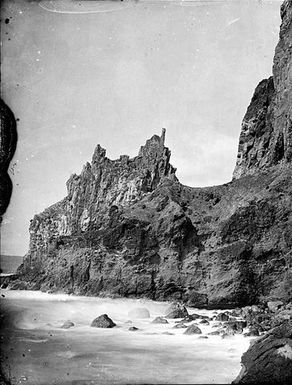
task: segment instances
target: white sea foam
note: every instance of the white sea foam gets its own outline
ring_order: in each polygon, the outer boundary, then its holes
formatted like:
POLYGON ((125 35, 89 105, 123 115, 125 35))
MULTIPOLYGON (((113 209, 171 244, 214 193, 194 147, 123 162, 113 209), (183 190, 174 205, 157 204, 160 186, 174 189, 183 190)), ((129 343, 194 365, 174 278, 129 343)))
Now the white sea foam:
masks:
MULTIPOLYGON (((35 341, 41 341, 49 333, 69 343, 71 348, 55 352, 53 360, 57 357, 70 361, 74 360, 76 366, 80 360, 80 371, 75 376, 83 374, 82 379, 90 379, 97 375, 102 376, 102 382, 106 384, 117 383, 136 383, 142 380, 148 383, 227 383, 232 381, 237 375, 240 369, 240 358, 243 352, 247 350, 249 343, 249 339, 239 335, 223 340, 220 336, 210 336, 206 339, 201 339, 199 335, 183 335, 185 329, 177 329, 173 328, 177 320, 168 320, 169 324, 153 324, 152 320, 156 317, 165 315, 169 303, 159 302, 143 299, 119 299, 84 297, 61 294, 50 294, 28 291, 14 291, 2 290, 2 303, 6 306, 10 306, 21 310, 15 320, 15 326, 19 329, 41 333, 35 341), (94 328, 90 326, 93 319, 105 312, 118 326, 111 329, 104 329, 94 328), (130 324, 128 313, 132 310, 143 307, 148 309, 150 313, 150 318, 142 319, 132 319, 130 324), (66 330, 59 328, 67 320, 74 322, 74 327, 66 330), (131 326, 137 327, 139 331, 128 331, 131 326), (81 369, 84 364, 87 370, 81 369)), ((214 330, 213 326, 215 321, 210 320, 210 325, 200 324, 200 319, 197 323, 204 336, 214 330)), ((189 314, 196 313, 212 317, 216 311, 188 308, 189 314)), ((47 346, 48 342, 42 344, 33 344, 33 346, 47 346)), ((35 376, 34 381, 38 383, 35 376)))

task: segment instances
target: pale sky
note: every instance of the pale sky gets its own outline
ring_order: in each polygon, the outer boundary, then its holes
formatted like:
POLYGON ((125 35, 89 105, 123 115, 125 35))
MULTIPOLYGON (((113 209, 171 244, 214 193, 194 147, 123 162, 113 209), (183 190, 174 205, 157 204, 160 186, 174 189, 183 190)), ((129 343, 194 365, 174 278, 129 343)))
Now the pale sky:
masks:
POLYGON ((258 82, 271 75, 274 50, 277 42, 280 22, 279 10, 281 1, 247 0, 215 1, 127 1, 121 2, 70 1, 5 0, 2 4, 1 26, 2 54, 2 97, 18 118, 18 146, 10 171, 14 185, 11 203, 4 217, 1 234, 1 254, 23 255, 27 252, 29 237, 28 228, 31 217, 66 196, 66 182, 71 173, 80 173, 83 164, 91 159, 95 147, 98 143, 107 149, 107 156, 113 159, 118 158, 120 154, 137 155, 140 146, 155 133, 160 134, 162 126, 167 129, 166 144, 172 151, 171 163, 177 168, 177 176, 183 184, 194 186, 216 185, 230 181, 235 164, 241 121, 258 82))

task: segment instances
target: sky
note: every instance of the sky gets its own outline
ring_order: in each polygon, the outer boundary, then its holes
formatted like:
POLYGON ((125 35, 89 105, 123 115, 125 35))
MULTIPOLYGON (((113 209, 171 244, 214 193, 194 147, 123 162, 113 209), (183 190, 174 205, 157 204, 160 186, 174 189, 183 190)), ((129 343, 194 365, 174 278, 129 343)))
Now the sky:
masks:
POLYGON ((66 181, 72 173, 80 173, 83 164, 91 160, 94 149, 98 143, 107 150, 107 157, 117 159, 122 154, 136 156, 141 145, 154 134, 160 134, 162 126, 166 128, 166 144, 172 151, 171 163, 177 168, 177 175, 181 183, 196 187, 222 184, 231 180, 236 158, 241 122, 256 86, 262 79, 271 76, 274 50, 278 39, 280 20, 279 12, 281 1, 256 0, 170 1, 93 1, 62 0, 54 1, 20 0, 3 0, 1 12, 1 96, 15 114, 19 136, 16 154, 10 166, 10 173, 14 187, 10 205, 4 217, 1 230, 1 254, 23 255, 28 251, 29 237, 29 221, 36 214, 66 196, 66 181))

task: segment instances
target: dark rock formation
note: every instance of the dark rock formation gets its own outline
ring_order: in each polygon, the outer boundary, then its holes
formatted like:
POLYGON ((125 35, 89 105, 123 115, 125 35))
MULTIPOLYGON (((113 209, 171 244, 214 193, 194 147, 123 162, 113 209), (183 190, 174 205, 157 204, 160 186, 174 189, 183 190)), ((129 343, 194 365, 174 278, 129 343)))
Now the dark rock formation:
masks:
POLYGON ((139 328, 132 326, 131 328, 130 326, 128 330, 131 331, 138 331, 139 329, 139 328))
POLYGON ((178 321, 181 322, 187 323, 198 319, 202 317, 198 314, 194 313, 194 314, 189 315, 185 317, 184 317, 182 321, 178 321))
POLYGON ((182 304, 178 303, 173 303, 166 311, 166 318, 182 318, 188 316, 188 312, 187 310, 182 304))
POLYGON ((202 188, 192 188, 180 184, 175 176, 175 170, 170 164, 170 151, 164 144, 165 130, 161 137, 154 135, 133 159, 123 156, 116 160, 110 160, 105 155, 105 150, 97 146, 91 162, 85 165, 80 176, 72 175, 67 183, 68 195, 62 200, 34 217, 30 226, 30 248, 23 264, 18 271, 20 278, 11 283, 9 287, 48 290, 60 290, 77 294, 134 297, 147 297, 152 299, 181 301, 191 306, 215 308, 229 308, 274 300, 289 301, 292 297, 291 249, 292 245, 292 195, 291 82, 291 1, 285 1, 281 9, 283 19, 274 61, 273 77, 259 84, 244 119, 240 140, 238 158, 233 181, 221 186, 202 188))
POLYGON ((10 200, 12 189, 12 183, 10 178, 7 172, 10 162, 14 154, 16 148, 17 138, 16 125, 16 121, 12 112, 0 97, 0 224, 3 216, 8 206, 10 200))
POLYGON ((66 320, 68 321, 65 321, 63 325, 62 324, 61 328, 66 329, 68 329, 75 326, 75 325, 72 321, 66 320))
POLYGON ((116 326, 116 324, 109 318, 107 314, 103 314, 93 320, 91 324, 91 327, 102 328, 112 328, 116 326))
POLYGON ((281 307, 283 304, 283 302, 281 301, 269 301, 267 304, 268 307, 270 311, 275 312, 277 312, 281 307))
POLYGON ((168 324, 168 322, 165 318, 161 317, 156 317, 152 322, 152 323, 157 324, 168 324))
POLYGON ((194 324, 193 324, 189 326, 188 326, 184 333, 184 334, 189 335, 197 334, 201 334, 202 332, 200 328, 194 324))
POLYGON ((238 178, 242 176, 258 173, 259 170, 268 170, 271 166, 290 163, 292 159, 292 90, 291 67, 291 53, 292 49, 291 45, 292 35, 291 21, 292 15, 291 4, 291 0, 285 0, 281 8, 282 23, 280 33, 280 40, 276 48, 273 69, 273 76, 268 79, 263 80, 256 89, 249 107, 243 120, 241 133, 239 143, 237 162, 234 174, 234 178, 238 178))
POLYGON ((229 318, 228 314, 224 313, 220 313, 215 317, 216 321, 228 321, 229 319, 229 318))
POLYGON ((255 337, 259 336, 259 330, 255 328, 252 328, 249 332, 245 333, 244 332, 244 336, 249 337, 255 337))
POLYGON ((286 322, 280 326, 273 329, 264 336, 254 341, 247 352, 242 355, 242 369, 239 375, 233 384, 248 384, 252 383, 261 384, 292 384, 292 321, 286 322))
POLYGON ((201 324, 209 325, 210 324, 209 321, 208 321, 205 319, 204 319, 200 321, 200 325, 201 324))
POLYGON ((173 328, 178 329, 183 328, 187 328, 187 326, 182 322, 178 323, 173 326, 173 328))

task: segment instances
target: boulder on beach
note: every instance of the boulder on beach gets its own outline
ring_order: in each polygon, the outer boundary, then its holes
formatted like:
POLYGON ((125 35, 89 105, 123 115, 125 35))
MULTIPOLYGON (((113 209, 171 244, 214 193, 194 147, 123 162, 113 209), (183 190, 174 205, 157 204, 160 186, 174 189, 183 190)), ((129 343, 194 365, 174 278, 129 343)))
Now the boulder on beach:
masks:
POLYGON ((231 331, 227 332, 226 334, 226 332, 222 333, 221 336, 222 339, 227 339, 233 337, 235 333, 231 331))
POLYGON ((200 318, 204 320, 210 320, 210 317, 205 315, 199 315, 198 319, 199 318, 200 318))
POLYGON ((193 313, 195 314, 191 314, 185 317, 180 321, 175 321, 178 322, 182 322, 186 323, 191 322, 200 318, 200 315, 193 313))
POLYGON ((150 313, 148 309, 143 307, 139 308, 135 308, 129 311, 128 314, 129 317, 135 319, 141 319, 150 318, 150 313))
POLYGON ((244 336, 247 337, 256 337, 260 335, 259 332, 260 331, 256 328, 251 328, 248 332, 244 333, 244 336))
POLYGON ((267 304, 268 309, 272 312, 274 313, 278 311, 283 305, 283 302, 281 301, 269 301, 267 304))
POLYGON ((292 321, 289 321, 271 330, 265 335, 255 340, 250 346, 247 352, 243 354, 241 361, 242 367, 241 371, 238 376, 233 382, 233 384, 247 384, 254 383, 277 384, 292 384, 292 321))
POLYGON ((200 321, 200 325, 201 324, 209 325, 210 324, 208 320, 206 319, 204 319, 200 321))
POLYGON ((187 310, 184 305, 177 302, 173 303, 172 303, 166 311, 166 318, 181 318, 186 317, 189 315, 187 310))
POLYGON ((209 332, 208 335, 220 335, 220 331, 219 330, 215 330, 217 331, 209 332))
POLYGON ((75 325, 72 321, 66 320, 68 321, 65 321, 63 325, 60 327, 63 329, 68 329, 75 326, 75 325))
POLYGON ((116 326, 116 324, 109 318, 107 314, 103 314, 93 320, 91 324, 91 327, 102 328, 112 328, 116 326))
POLYGON ((140 329, 134 326, 131 327, 130 326, 128 330, 131 331, 137 331, 140 329))
POLYGON ((229 316, 226 312, 224 313, 220 313, 216 316, 215 320, 218 321, 227 321, 229 320, 229 316))
POLYGON ((168 322, 165 318, 161 317, 156 317, 152 322, 152 323, 157 324, 168 324, 168 322))
POLYGON ((222 322, 217 322, 213 324, 212 327, 213 328, 223 327, 222 326, 222 322))
POLYGON ((193 314, 190 314, 186 317, 184 318, 189 318, 191 320, 195 320, 201 318, 201 315, 200 315, 196 313, 191 313, 193 314))
POLYGON ((176 324, 172 327, 177 329, 182 328, 187 328, 187 326, 183 323, 181 322, 176 324))
POLYGON ((200 328, 196 325, 192 324, 193 325, 188 326, 184 333, 184 334, 189 335, 198 334, 202 334, 202 332, 200 328))
POLYGON ((237 321, 228 321, 227 324, 226 328, 227 332, 233 332, 233 334, 236 333, 242 333, 244 328, 248 325, 247 324, 246 321, 241 321, 235 320, 237 321))

